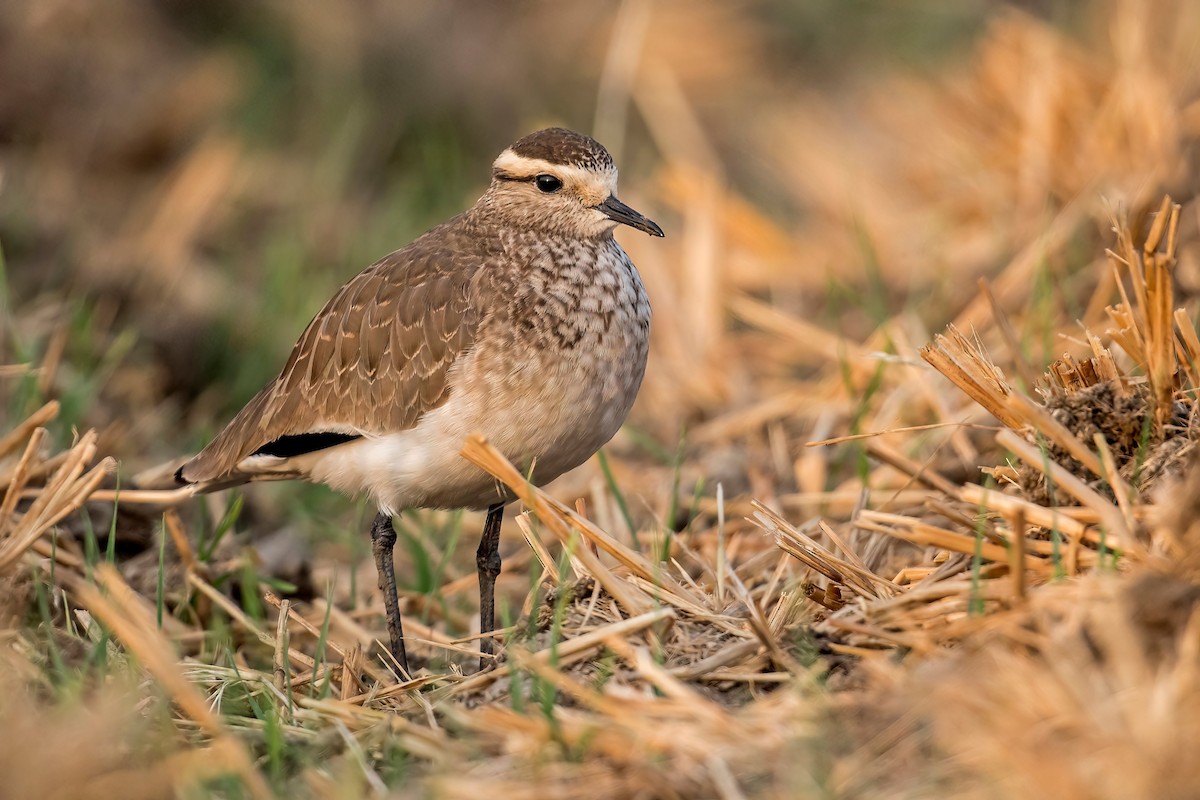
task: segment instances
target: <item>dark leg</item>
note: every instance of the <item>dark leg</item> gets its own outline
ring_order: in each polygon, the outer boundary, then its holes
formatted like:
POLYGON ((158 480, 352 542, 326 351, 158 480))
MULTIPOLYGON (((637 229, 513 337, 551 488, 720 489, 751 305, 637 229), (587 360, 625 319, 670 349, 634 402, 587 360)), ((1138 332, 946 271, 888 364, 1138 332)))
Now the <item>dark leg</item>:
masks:
MULTIPOLYGON (((499 552, 499 542, 504 504, 496 503, 489 507, 485 524, 476 556, 480 595, 480 622, 482 634, 488 634, 495 630, 495 613, 494 592, 495 582, 501 571, 501 558, 499 552)), ((490 656, 493 652, 493 639, 486 636, 480 640, 481 657, 480 670, 486 668, 491 662, 490 656)))
POLYGON ((409 678, 410 673, 404 644, 394 569, 393 550, 397 538, 390 516, 380 512, 375 518, 371 528, 372 548, 377 569, 378 585, 383 595, 390 642, 390 651, 404 672, 403 678, 409 678))

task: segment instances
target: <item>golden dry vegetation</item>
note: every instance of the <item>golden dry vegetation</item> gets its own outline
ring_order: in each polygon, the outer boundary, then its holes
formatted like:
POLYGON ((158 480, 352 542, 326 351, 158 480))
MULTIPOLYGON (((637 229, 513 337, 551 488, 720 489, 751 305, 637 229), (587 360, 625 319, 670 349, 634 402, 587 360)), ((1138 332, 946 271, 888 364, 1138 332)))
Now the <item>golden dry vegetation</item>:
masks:
POLYGON ((1199 791, 1200 701, 1200 471, 1194 470, 1200 384, 1200 207, 1195 202, 1200 123, 1200 8, 1186 1, 912 7, 905 14, 825 3, 637 1, 508 7, 427 2, 122 3, 0 5, 0 399, 0 655, 0 798, 169 797, 1185 797, 1199 791), (402 598, 419 673, 399 684, 380 658, 383 621, 364 532, 367 510, 318 488, 268 485, 198 499, 131 488, 137 473, 193 450, 271 375, 307 319, 351 273, 472 200, 492 155, 518 134, 549 121, 592 131, 618 156, 624 197, 664 224, 666 240, 623 237, 656 304, 650 371, 631 421, 598 459, 538 491, 484 441, 465 441, 462 454, 513 487, 522 501, 504 528, 502 655, 496 669, 476 674, 474 515, 422 512, 400 518, 402 598))

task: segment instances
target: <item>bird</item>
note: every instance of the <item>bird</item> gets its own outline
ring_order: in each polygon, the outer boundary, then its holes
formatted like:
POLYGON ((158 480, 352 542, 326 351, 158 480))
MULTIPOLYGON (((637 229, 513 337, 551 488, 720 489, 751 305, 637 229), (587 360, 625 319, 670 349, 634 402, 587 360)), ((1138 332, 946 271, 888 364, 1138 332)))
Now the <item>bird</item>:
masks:
POLYGON ((613 235, 620 225, 662 238, 662 227, 617 198, 617 169, 609 152, 594 138, 557 126, 528 134, 502 151, 492 164, 490 184, 472 207, 385 256, 346 282, 308 324, 278 375, 256 394, 211 442, 175 472, 174 480, 200 494, 262 480, 298 479, 323 484, 348 495, 368 497, 378 511, 369 529, 393 661, 410 677, 394 572, 395 514, 414 508, 487 510, 476 556, 480 601, 480 670, 491 660, 495 616, 494 587, 501 568, 499 540, 504 506, 515 498, 511 491, 458 453, 470 434, 481 434, 540 486, 585 462, 615 435, 630 411, 642 382, 648 358, 651 306, 639 272, 613 235))

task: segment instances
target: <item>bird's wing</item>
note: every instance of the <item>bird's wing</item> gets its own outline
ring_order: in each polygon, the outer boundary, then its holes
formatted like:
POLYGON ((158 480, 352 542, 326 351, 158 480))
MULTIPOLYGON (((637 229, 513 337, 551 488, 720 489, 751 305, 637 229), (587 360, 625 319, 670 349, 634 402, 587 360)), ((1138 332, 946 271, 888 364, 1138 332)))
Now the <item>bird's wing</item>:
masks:
POLYGON ((280 375, 253 398, 206 448, 182 467, 177 476, 187 483, 237 481, 237 465, 252 454, 295 455, 359 436, 399 431, 414 427, 423 415, 448 400, 451 365, 472 345, 481 314, 471 301, 473 280, 482 259, 449 236, 437 229, 381 260, 347 282, 317 314, 298 341, 280 375))

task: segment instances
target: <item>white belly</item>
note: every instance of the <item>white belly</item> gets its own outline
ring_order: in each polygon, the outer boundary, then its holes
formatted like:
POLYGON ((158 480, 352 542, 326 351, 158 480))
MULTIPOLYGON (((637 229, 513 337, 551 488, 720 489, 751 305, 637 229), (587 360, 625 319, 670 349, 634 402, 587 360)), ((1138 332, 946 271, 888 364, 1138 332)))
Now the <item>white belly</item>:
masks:
POLYGON ((480 508, 512 497, 510 492, 458 454, 470 434, 481 433, 523 472, 533 465, 533 482, 540 485, 583 463, 616 433, 633 404, 645 368, 645 347, 623 344, 605 354, 581 348, 579 358, 551 357, 546 352, 502 366, 489 358, 490 368, 477 358, 468 359, 461 382, 444 405, 424 416, 414 429, 376 437, 368 437, 314 454, 307 477, 349 494, 367 494, 386 512, 395 513, 404 508, 480 508))

